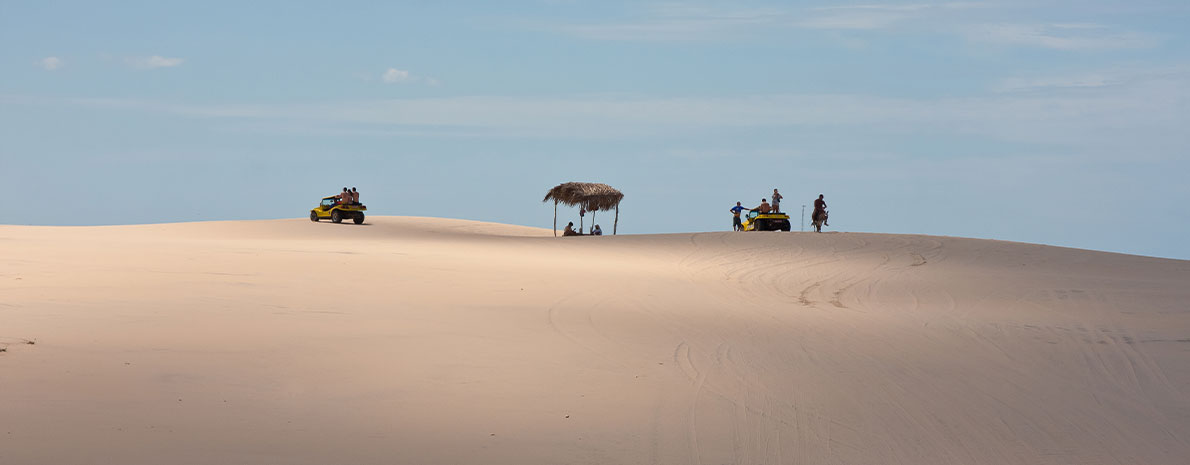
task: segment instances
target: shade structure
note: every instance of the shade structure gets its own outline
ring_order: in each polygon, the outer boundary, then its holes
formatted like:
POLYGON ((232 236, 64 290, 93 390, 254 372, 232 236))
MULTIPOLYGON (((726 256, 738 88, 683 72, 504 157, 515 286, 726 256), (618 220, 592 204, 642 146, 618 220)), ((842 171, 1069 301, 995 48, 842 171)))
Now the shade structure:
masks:
POLYGON ((557 205, 577 206, 593 212, 601 210, 608 211, 615 211, 616 215, 613 227, 613 236, 618 228, 618 208, 623 196, 621 192, 607 184, 578 182, 567 182, 556 186, 548 191, 542 202, 553 200, 555 204, 554 221, 554 233, 556 237, 557 215, 557 205))

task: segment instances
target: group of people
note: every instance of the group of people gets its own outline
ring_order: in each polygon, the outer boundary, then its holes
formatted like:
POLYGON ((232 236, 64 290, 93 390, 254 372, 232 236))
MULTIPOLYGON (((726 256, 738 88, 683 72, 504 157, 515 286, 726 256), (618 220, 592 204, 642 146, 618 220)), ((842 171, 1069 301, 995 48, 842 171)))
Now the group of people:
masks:
MULTIPOLYGON (((736 205, 729 210, 733 215, 733 231, 742 231, 743 227, 741 216, 742 211, 756 211, 761 214, 780 213, 780 204, 783 197, 775 187, 772 196, 772 203, 770 204, 768 200, 763 198, 758 206, 750 209, 741 206, 741 202, 737 202, 736 205)), ((829 226, 829 224, 825 224, 827 206, 824 200, 824 195, 820 194, 814 202, 814 211, 811 218, 816 219, 822 216, 825 225, 829 226)))
MULTIPOLYGON (((573 222, 568 222, 567 226, 563 232, 563 236, 580 236, 584 235, 581 231, 576 231, 574 228, 573 222)), ((597 224, 592 226, 589 234, 585 235, 602 236, 602 232, 601 227, 597 224)))
POLYGON ((359 205, 359 194, 355 187, 350 188, 344 187, 342 193, 335 196, 336 199, 340 205, 359 205))

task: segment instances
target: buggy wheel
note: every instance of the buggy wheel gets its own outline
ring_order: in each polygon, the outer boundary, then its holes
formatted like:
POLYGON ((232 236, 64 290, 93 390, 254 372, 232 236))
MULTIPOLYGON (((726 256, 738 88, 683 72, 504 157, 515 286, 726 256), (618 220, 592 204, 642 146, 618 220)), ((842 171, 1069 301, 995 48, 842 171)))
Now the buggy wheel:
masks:
POLYGON ((316 212, 312 211, 311 210, 310 216, 310 220, 313 222, 317 222, 319 221, 319 217, 318 217, 316 212))
POLYGON ((331 218, 332 222, 338 224, 336 223, 341 223, 343 218, 341 212, 338 210, 334 210, 332 213, 331 218))
POLYGON ((365 219, 365 215, 361 212, 362 213, 358 213, 354 216, 353 221, 356 224, 361 224, 363 223, 365 219))

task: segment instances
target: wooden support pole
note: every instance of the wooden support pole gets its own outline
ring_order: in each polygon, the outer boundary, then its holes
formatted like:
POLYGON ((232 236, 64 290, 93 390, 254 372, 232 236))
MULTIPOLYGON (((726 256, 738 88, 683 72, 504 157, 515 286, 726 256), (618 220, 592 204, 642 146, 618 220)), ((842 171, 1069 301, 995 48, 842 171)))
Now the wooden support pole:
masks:
POLYGON ((617 203, 616 208, 615 219, 613 227, 613 235, 617 235, 618 223, 618 216, 619 208, 617 203))
POLYGON ((554 236, 557 237, 556 226, 557 228, 557 206, 558 202, 555 198, 554 218, 553 222, 553 226, 554 236))

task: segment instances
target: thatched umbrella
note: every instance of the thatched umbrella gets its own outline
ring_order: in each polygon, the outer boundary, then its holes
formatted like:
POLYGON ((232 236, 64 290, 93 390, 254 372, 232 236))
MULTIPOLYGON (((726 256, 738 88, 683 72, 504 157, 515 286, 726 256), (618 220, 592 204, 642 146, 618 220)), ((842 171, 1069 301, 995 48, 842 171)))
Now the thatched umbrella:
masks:
POLYGON ((579 206, 593 212, 600 210, 610 211, 614 209, 616 213, 613 231, 614 235, 618 226, 618 208, 623 196, 621 192, 606 184, 596 183, 566 182, 549 190, 544 198, 543 202, 553 199, 555 204, 554 219, 554 233, 556 237, 557 215, 557 207, 559 203, 569 206, 579 206))

